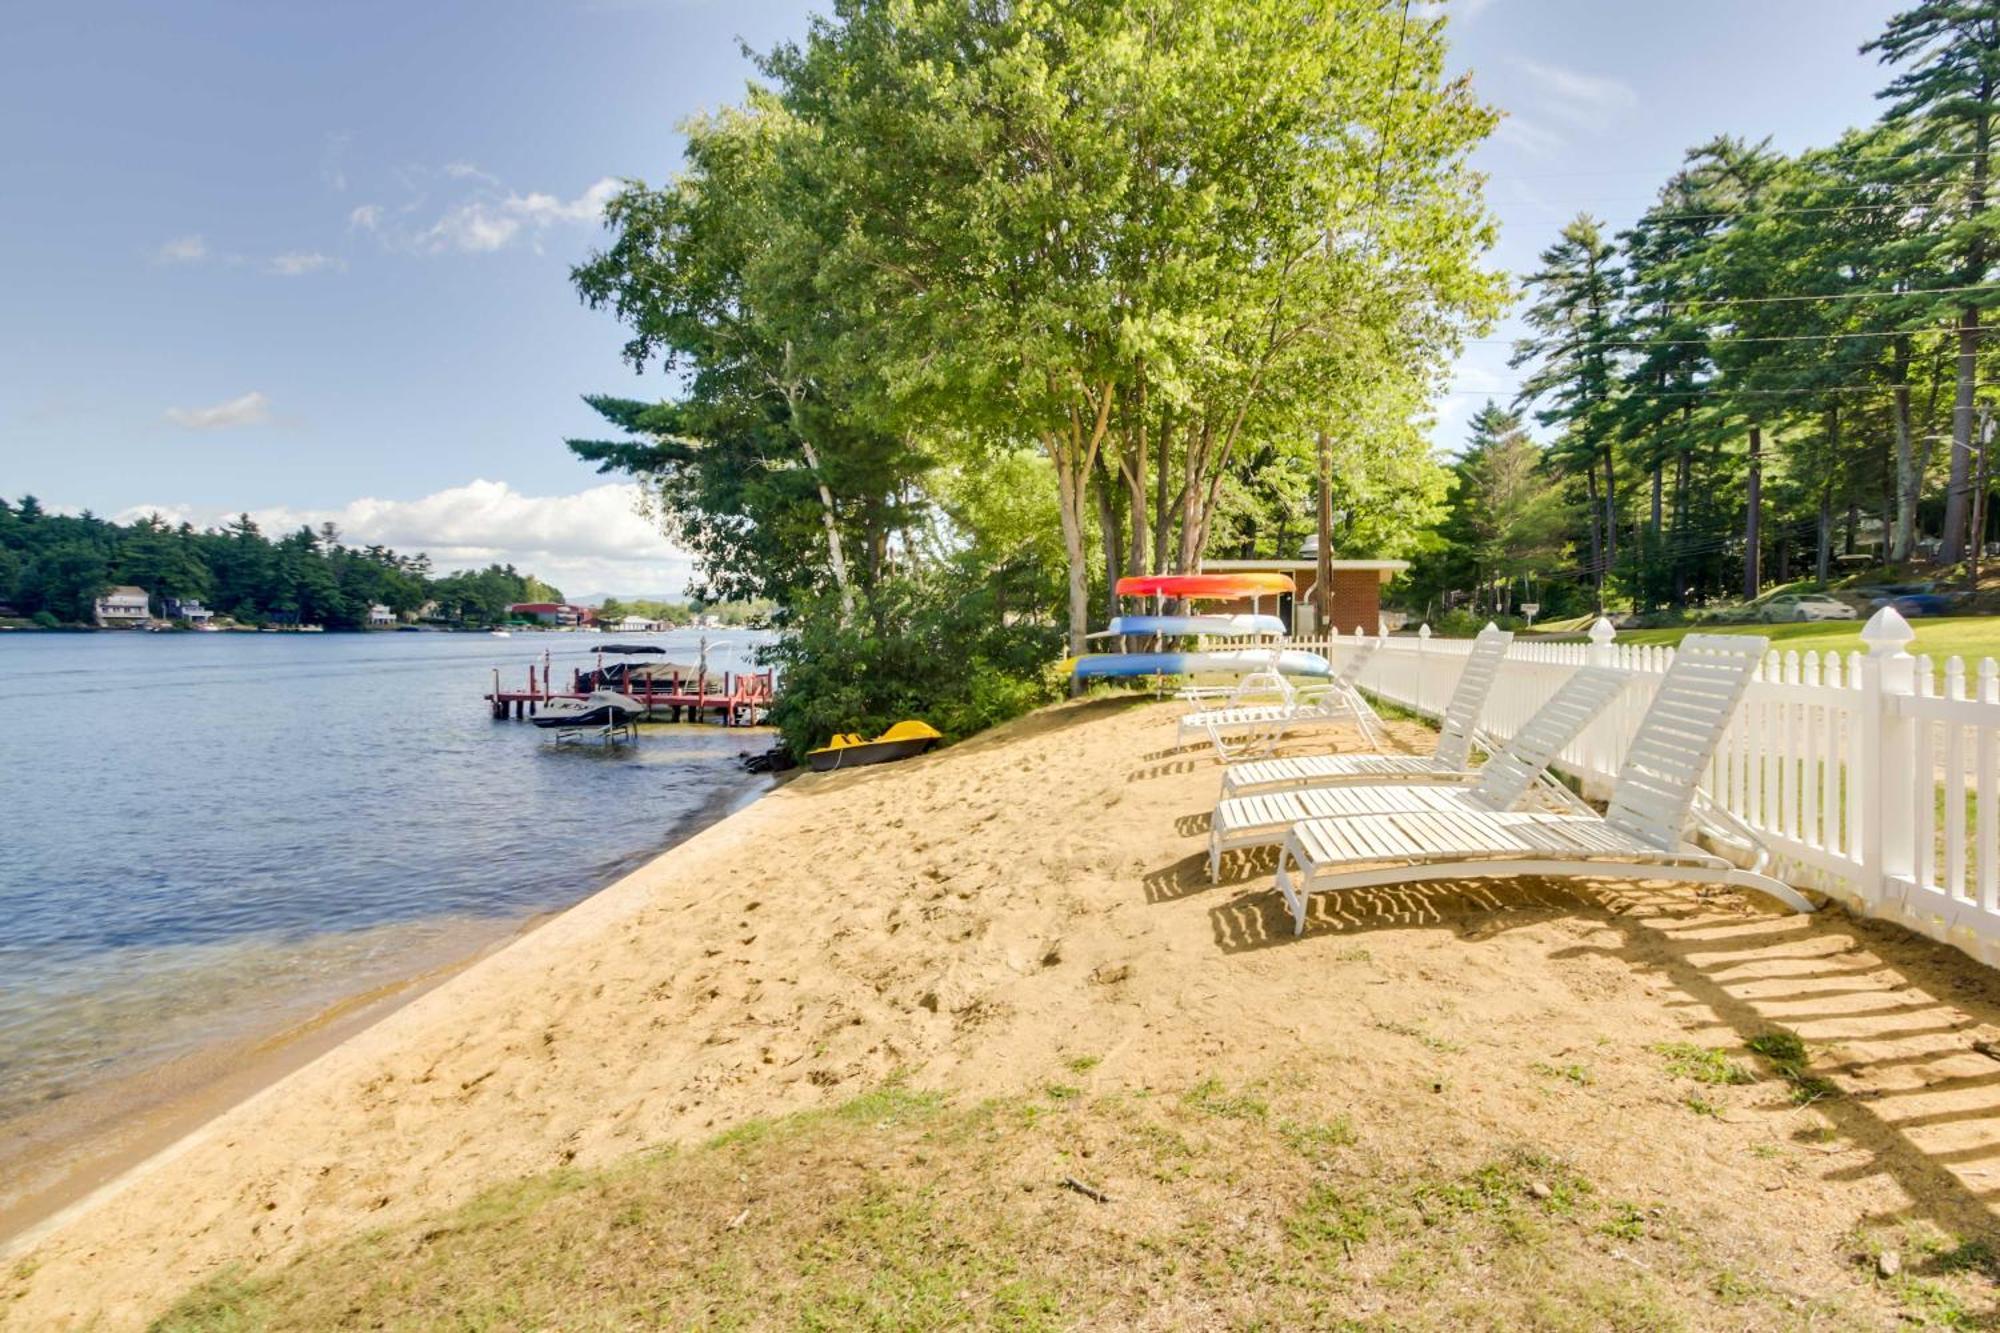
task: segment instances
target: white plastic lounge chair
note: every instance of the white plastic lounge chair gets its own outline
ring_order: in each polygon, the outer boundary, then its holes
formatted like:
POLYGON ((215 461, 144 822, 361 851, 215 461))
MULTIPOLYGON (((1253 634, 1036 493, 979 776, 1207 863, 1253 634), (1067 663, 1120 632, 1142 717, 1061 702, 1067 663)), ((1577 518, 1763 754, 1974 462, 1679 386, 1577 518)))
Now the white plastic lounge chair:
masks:
POLYGON ((1476 739, 1490 752, 1499 748, 1479 735, 1478 722, 1513 635, 1489 625, 1476 639, 1446 709, 1435 749, 1430 756, 1333 754, 1243 761, 1226 766, 1221 794, 1227 797, 1294 787, 1317 786, 1338 782, 1469 781, 1476 775, 1468 762, 1476 739))
POLYGON ((1289 705, 1296 697, 1296 689, 1283 674, 1273 669, 1249 672, 1232 685, 1187 685, 1177 691, 1174 698, 1190 703, 1190 713, 1223 699, 1225 706, 1271 706, 1275 703, 1289 705))
POLYGON ((1292 826, 1281 847, 1275 882, 1301 934, 1311 893, 1454 878, 1536 876, 1673 880, 1753 888, 1802 913, 1814 910, 1810 902, 1782 881, 1761 872, 1768 858, 1759 848, 1753 868, 1746 869, 1683 840, 1695 815, 1696 787, 1768 642, 1759 636, 1691 635, 1684 639, 1631 743, 1605 816, 1515 811, 1428 811, 1310 819, 1292 826))
POLYGON ((1249 736, 1248 748, 1266 750, 1288 731, 1335 721, 1353 723, 1373 749, 1380 750, 1380 721, 1355 684, 1380 646, 1380 638, 1359 638, 1353 651, 1328 684, 1299 688, 1289 704, 1232 707, 1191 713, 1180 720, 1176 744, 1184 746, 1205 736, 1225 759, 1232 757, 1231 738, 1249 736))
MULTIPOLYGON (((1610 703, 1630 679, 1629 673, 1609 667, 1585 667, 1576 672, 1481 769, 1469 773, 1438 769, 1401 771, 1370 775, 1338 774, 1309 785, 1288 783, 1219 799, 1210 820, 1209 874, 1212 883, 1219 879, 1222 856, 1230 850, 1280 843, 1294 824, 1311 819, 1408 812, 1503 811, 1522 805, 1532 793, 1540 797, 1544 806, 1575 813, 1591 812, 1548 772, 1553 759, 1610 703)), ((1316 756, 1321 758, 1425 762, 1419 756, 1316 756)))

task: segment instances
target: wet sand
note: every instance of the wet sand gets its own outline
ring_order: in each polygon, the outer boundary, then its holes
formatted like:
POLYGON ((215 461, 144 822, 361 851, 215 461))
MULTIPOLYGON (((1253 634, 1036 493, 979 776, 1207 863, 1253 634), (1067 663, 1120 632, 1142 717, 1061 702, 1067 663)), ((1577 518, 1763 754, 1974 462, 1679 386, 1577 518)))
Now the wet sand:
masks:
MULTIPOLYGON (((90 1082, 42 1106, 0 1120, 0 1257, 21 1250, 103 1189, 225 1111, 296 1071, 483 958, 533 932, 557 913, 543 913, 527 918, 463 918, 387 928, 372 961, 329 984, 305 990, 236 1025, 236 1030, 143 1068, 90 1082)), ((742 790, 719 792, 676 824, 667 849, 744 808, 770 789, 767 781, 742 790)), ((656 850, 632 859, 621 874, 660 855, 656 850)))

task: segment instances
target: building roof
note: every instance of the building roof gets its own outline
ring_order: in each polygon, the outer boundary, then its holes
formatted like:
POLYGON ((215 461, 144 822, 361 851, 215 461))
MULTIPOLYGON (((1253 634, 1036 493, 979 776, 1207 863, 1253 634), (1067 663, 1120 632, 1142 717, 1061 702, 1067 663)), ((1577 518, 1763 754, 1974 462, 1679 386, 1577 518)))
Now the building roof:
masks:
MULTIPOLYGON (((1317 571, 1318 563, 1314 558, 1275 558, 1246 560, 1212 559, 1202 561, 1202 569, 1206 572, 1260 572, 1311 573, 1317 571)), ((1362 559, 1334 559, 1329 563, 1334 571, 1375 571, 1382 582, 1387 582, 1396 574, 1409 570, 1410 562, 1402 560, 1362 559)))
POLYGON ((145 589, 131 585, 121 585, 110 589, 104 596, 109 597, 147 597, 148 595, 145 589))

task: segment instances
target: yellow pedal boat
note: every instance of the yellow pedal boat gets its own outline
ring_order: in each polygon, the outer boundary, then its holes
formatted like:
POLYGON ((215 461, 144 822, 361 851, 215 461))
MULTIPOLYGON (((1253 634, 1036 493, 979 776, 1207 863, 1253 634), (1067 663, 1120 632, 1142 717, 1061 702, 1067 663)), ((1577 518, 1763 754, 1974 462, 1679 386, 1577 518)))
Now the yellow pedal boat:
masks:
POLYGON ((942 734, 922 721, 906 720, 895 724, 873 740, 867 740, 856 734, 835 735, 827 746, 808 751, 806 758, 812 770, 819 772, 880 763, 919 755, 943 738, 942 734))

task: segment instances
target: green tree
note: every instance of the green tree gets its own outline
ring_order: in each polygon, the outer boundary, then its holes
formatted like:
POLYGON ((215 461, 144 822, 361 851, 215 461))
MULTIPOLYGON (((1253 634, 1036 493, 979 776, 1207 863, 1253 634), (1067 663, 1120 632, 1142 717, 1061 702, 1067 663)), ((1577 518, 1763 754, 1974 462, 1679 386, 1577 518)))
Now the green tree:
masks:
POLYGON ((1984 310, 1992 301, 1985 290, 1994 251, 1988 196, 1993 133, 2000 92, 2000 9, 1981 0, 1923 0, 1893 17, 1879 37, 1862 48, 1901 70, 1880 95, 1888 104, 1886 121, 1907 128, 1923 152, 1913 155, 1906 181, 1924 186, 1932 266, 1950 272, 1963 292, 1937 294, 1936 310, 1955 312, 1957 347, 1952 454, 1939 559, 1948 564, 1963 558, 1970 505, 1970 475, 1984 310))
POLYGON ((1553 456, 1564 473, 1584 478, 1588 502, 1589 576, 1601 602, 1606 572, 1617 563, 1618 491, 1613 445, 1617 433, 1616 406, 1624 281, 1615 246, 1603 234, 1600 222, 1582 214, 1564 227, 1559 241, 1540 254, 1540 268, 1526 279, 1533 298, 1522 316, 1534 334, 1517 345, 1511 364, 1533 366, 1518 395, 1521 404, 1543 402, 1535 420, 1559 431, 1553 456))

